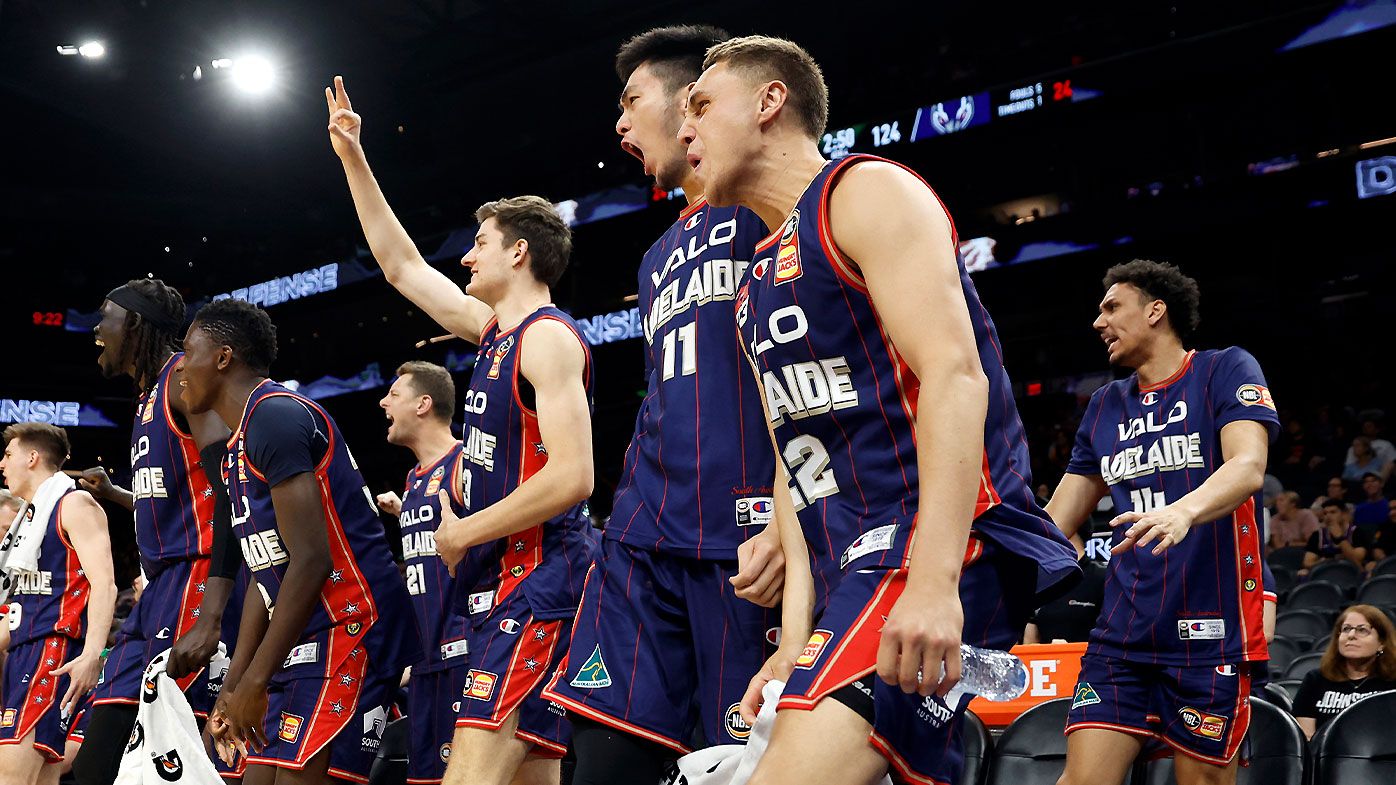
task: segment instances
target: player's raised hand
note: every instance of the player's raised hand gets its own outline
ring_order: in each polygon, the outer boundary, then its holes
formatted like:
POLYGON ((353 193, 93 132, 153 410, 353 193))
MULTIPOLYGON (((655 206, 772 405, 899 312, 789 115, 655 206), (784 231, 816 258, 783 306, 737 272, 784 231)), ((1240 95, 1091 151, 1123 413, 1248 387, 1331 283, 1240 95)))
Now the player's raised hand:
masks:
POLYGON ((1123 540, 1110 550, 1115 555, 1123 553, 1130 548, 1140 548, 1157 539, 1157 543, 1151 551, 1152 555, 1160 555, 1169 548, 1181 542, 1190 530, 1192 522, 1188 516, 1169 504, 1148 512, 1126 512, 1114 518, 1109 524, 1112 528, 1128 524, 1132 524, 1126 532, 1123 540))
POLYGON ((362 122, 361 117, 353 111, 351 102, 341 76, 335 76, 333 88, 325 87, 325 94, 328 111, 328 129, 334 151, 342 158, 354 156, 361 154, 360 134, 362 122))
POLYGON ((100 499, 108 499, 114 494, 115 488, 105 468, 101 466, 80 470, 64 470, 64 473, 76 480, 80 488, 100 499))
POLYGON ((381 510, 391 515, 396 516, 400 515, 402 508, 402 502, 399 496, 394 492, 390 491, 377 495, 374 499, 381 510))

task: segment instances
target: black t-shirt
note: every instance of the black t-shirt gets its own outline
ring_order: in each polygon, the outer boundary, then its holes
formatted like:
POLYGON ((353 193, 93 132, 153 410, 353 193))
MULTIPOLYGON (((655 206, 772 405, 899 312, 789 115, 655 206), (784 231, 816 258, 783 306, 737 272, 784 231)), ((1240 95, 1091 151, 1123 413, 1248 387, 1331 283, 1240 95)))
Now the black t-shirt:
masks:
POLYGON ((1069 593, 1038 609, 1031 619, 1038 627, 1040 641, 1046 643, 1059 639, 1071 642, 1086 642, 1097 621, 1103 600, 1106 567, 1088 558, 1083 558, 1078 561, 1083 570, 1083 578, 1069 593))
MULTIPOLYGON (((1396 522, 1388 521, 1376 528, 1370 539, 1369 546, 1373 551, 1380 549, 1386 558, 1396 554, 1396 522)), ((1373 558, 1373 553, 1368 553, 1369 560, 1373 558)))
POLYGON ((294 398, 279 395, 266 398, 255 407, 246 428, 246 452, 251 463, 266 479, 268 485, 272 487, 289 478, 305 472, 312 472, 324 458, 329 445, 329 429, 322 416, 311 407, 294 398))
POLYGON ((1315 670, 1306 675, 1293 702, 1293 716, 1315 718, 1317 728, 1321 728, 1342 710, 1376 693, 1396 689, 1396 682, 1385 681, 1375 676, 1357 680, 1332 681, 1322 676, 1321 671, 1315 670))
MULTIPOLYGON (((1306 545, 1306 550, 1323 558, 1337 558, 1341 553, 1341 546, 1330 534, 1327 526, 1321 526, 1319 530, 1311 534, 1306 545)), ((1354 548, 1366 548, 1369 544, 1369 536, 1367 532, 1355 526, 1350 526, 1347 535, 1347 539, 1354 548)))

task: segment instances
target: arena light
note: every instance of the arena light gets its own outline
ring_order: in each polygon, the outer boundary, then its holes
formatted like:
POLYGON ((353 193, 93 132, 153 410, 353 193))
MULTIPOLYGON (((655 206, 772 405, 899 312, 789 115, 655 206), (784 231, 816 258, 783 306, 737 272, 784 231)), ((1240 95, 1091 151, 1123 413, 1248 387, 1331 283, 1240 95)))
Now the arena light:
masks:
POLYGON ((250 94, 259 94, 267 92, 275 85, 277 73, 274 65, 267 59, 260 56, 255 55, 237 58, 231 62, 231 76, 233 84, 239 89, 250 94))
POLYGON ((86 59, 99 59, 105 55, 105 47, 103 43, 92 39, 79 45, 58 45, 56 49, 57 53, 63 56, 80 56, 86 59))

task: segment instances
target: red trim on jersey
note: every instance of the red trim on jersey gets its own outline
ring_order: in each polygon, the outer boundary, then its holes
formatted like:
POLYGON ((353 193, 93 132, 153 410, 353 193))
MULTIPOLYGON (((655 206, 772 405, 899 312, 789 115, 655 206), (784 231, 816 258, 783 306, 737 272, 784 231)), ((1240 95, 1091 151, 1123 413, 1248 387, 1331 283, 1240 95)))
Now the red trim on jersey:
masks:
POLYGON ((1183 362, 1175 372, 1165 379, 1152 385, 1147 386, 1139 385, 1139 392, 1144 393, 1161 389, 1175 382, 1183 376, 1190 368, 1195 354, 1195 350, 1189 350, 1186 354, 1183 362))
MULTIPOLYGON (((50 671, 66 663, 69 639, 59 633, 32 641, 30 645, 41 645, 45 651, 41 656, 36 672, 32 675, 22 703, 18 706, 18 715, 13 737, 8 739, 0 740, 0 745, 18 744, 26 738, 49 710, 55 708, 60 678, 52 677, 50 671), (55 665, 46 665, 43 658, 54 659, 55 665), (50 650, 55 651, 53 655, 48 654, 50 650)), ((63 759, 62 751, 57 751, 35 740, 33 747, 43 753, 50 763, 63 759)))
POLYGON ((679 213, 678 220, 683 220, 688 218, 698 210, 707 205, 707 198, 703 196, 693 203, 687 206, 679 213))
MULTIPOLYGON (((191 560, 190 573, 183 589, 174 632, 174 640, 179 640, 193 627, 198 618, 194 612, 199 608, 202 601, 212 560, 206 558, 191 560)), ((187 691, 203 669, 202 668, 174 681, 181 691, 187 691)), ((195 711, 195 715, 206 716, 206 712, 195 711)))
POLYGON ((59 611, 54 628, 55 633, 79 639, 84 633, 83 613, 87 605, 90 593, 90 580, 84 575, 79 575, 81 564, 75 549, 69 540, 62 523, 63 506, 71 494, 66 494, 60 500, 53 516, 58 537, 65 550, 65 583, 64 590, 59 602, 59 611))
POLYGON ((1242 658, 1247 661, 1269 660, 1268 646, 1263 630, 1265 593, 1262 588, 1263 578, 1259 526, 1256 521, 1254 497, 1248 497, 1231 516, 1236 547, 1234 551, 1236 590, 1239 601, 1238 616, 1242 648, 1242 658), (1251 582, 1249 591, 1246 586, 1247 581, 1251 582))
MULTIPOLYGON (((519 388, 518 379, 522 364, 523 342, 528 328, 546 320, 555 321, 567 328, 576 338, 583 352, 584 362, 582 377, 584 388, 589 391, 590 387, 589 383, 592 359, 587 343, 578 331, 565 321, 552 314, 544 314, 529 322, 517 337, 519 345, 514 363, 513 396, 516 405, 527 415, 536 416, 536 411, 523 403, 519 396, 519 388)), ((500 333, 496 338, 505 333, 500 333)), ((550 305, 543 307, 554 307, 550 305)))

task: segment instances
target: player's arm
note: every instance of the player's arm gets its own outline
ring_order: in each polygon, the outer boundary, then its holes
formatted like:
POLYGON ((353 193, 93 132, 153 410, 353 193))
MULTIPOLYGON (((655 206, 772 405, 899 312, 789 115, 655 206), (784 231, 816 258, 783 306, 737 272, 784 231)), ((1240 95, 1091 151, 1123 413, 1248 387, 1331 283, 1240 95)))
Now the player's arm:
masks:
MULTIPOLYGON (((462 519, 453 513, 444 489, 441 493, 441 523, 435 535, 438 554, 453 569, 470 547, 532 528, 590 497, 594 482, 590 409, 584 384, 586 354, 574 331, 556 320, 544 319, 529 326, 520 341, 519 371, 535 391, 540 436, 547 453, 547 464, 498 502, 462 519)), ((534 449, 533 445, 524 445, 524 449, 534 449)))
POLYGON ((94 497, 112 502, 134 513, 134 496, 132 492, 113 483, 105 468, 101 465, 82 470, 64 470, 65 474, 75 479, 81 489, 86 491, 94 497))
POLYGON ((1211 476, 1195 489, 1177 500, 1148 512, 1127 511, 1109 522, 1112 527, 1131 524, 1123 539, 1112 549, 1112 553, 1121 553, 1131 547, 1140 547, 1157 540, 1152 552, 1156 555, 1182 540, 1192 526, 1214 521, 1230 514, 1261 489, 1268 457, 1269 434, 1264 424, 1253 420, 1236 420, 1223 426, 1220 432, 1223 462, 1211 476))
POLYGON ((1108 492, 1108 487, 1099 475, 1074 474, 1067 472, 1062 478, 1045 508, 1049 516, 1068 538, 1077 533, 1083 524, 1087 522, 1091 513, 1108 492))
POLYGON ((334 90, 326 88, 331 143, 343 166, 356 210, 370 248, 390 284, 442 326, 461 338, 478 343, 485 326, 492 317, 492 310, 482 302, 464 293, 454 282, 426 262, 390 207, 370 168, 360 141, 361 117, 354 113, 341 77, 336 76, 334 90))
POLYGON ((214 709, 210 714, 208 726, 210 735, 216 740, 219 756, 230 766, 234 765, 233 744, 235 740, 242 743, 244 753, 252 742, 256 733, 249 733, 247 728, 239 727, 235 730, 228 718, 228 708, 231 698, 240 694, 238 690, 242 677, 260 646, 270 621, 268 608, 258 585, 253 582, 243 599, 237 645, 233 650, 222 688, 214 709))
POLYGON ((908 692, 946 694, 959 679, 963 615, 957 588, 981 478, 989 383, 980 364, 967 303, 962 290, 949 218, 929 189, 910 173, 889 163, 868 163, 850 169, 831 196, 830 223, 836 245, 859 266, 885 331, 921 384, 915 424, 920 503, 906 589, 889 614, 881 636, 877 670, 880 677, 908 692), (936 686, 943 662, 946 676, 936 686))
POLYGON ((71 716, 76 710, 84 697, 96 684, 102 668, 102 652, 110 633, 117 593, 114 581, 114 571, 106 516, 98 503, 88 493, 69 493, 61 503, 61 520, 67 538, 76 552, 79 564, 90 584, 83 649, 78 656, 53 672, 58 675, 66 674, 70 677, 69 688, 61 703, 63 710, 71 716))

